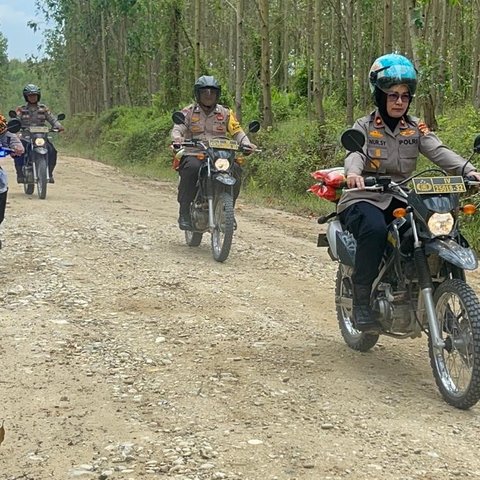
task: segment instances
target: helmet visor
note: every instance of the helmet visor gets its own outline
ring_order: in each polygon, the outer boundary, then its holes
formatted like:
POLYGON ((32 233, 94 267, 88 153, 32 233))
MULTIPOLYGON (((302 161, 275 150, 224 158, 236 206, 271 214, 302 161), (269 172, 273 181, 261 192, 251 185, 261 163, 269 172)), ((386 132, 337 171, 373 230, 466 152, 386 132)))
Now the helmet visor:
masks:
POLYGON ((378 72, 375 83, 377 87, 384 91, 388 90, 392 85, 404 84, 408 86, 411 96, 415 93, 417 81, 415 69, 410 66, 404 65, 392 65, 378 72))

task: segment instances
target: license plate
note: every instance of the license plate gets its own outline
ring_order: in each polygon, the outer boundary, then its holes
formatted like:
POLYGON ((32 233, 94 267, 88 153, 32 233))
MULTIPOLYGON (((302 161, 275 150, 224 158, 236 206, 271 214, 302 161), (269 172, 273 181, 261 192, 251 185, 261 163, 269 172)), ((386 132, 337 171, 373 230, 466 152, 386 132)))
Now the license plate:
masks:
POLYGON ((213 148, 221 149, 236 150, 238 149, 238 144, 235 140, 225 139, 213 139, 209 140, 209 146, 213 148))
POLYGON ((27 129, 32 133, 48 133, 49 131, 49 127, 47 126, 32 126, 27 129))
POLYGON ((445 176, 443 177, 420 177, 413 179, 413 183, 414 189, 417 194, 431 194, 454 193, 461 193, 467 191, 462 176, 445 176))

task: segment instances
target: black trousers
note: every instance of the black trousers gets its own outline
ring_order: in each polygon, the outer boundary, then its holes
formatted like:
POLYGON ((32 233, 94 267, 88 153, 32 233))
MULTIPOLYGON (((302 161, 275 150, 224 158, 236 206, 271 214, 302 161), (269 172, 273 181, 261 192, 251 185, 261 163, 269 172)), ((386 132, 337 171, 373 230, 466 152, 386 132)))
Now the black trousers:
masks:
POLYGON ((378 273, 379 266, 386 246, 387 236, 387 226, 393 219, 392 213, 396 208, 405 207, 405 203, 400 200, 394 198, 387 209, 383 210, 367 202, 361 201, 350 206, 339 215, 342 223, 346 229, 352 233, 357 242, 357 246, 355 258, 355 265, 352 280, 355 285, 371 286, 378 273))
MULTIPOLYGON (((194 199, 197 191, 197 184, 199 171, 204 161, 200 160, 194 156, 185 156, 182 159, 178 169, 180 177, 177 199, 180 205, 180 213, 188 213, 190 204, 194 199)), ((235 163, 234 166, 233 174, 237 181, 233 187, 234 202, 240 193, 241 183, 241 178, 242 170, 240 166, 235 163)))
POLYGON ((5 215, 6 206, 7 198, 7 192, 9 191, 4 191, 6 192, 0 193, 0 224, 4 221, 5 215))

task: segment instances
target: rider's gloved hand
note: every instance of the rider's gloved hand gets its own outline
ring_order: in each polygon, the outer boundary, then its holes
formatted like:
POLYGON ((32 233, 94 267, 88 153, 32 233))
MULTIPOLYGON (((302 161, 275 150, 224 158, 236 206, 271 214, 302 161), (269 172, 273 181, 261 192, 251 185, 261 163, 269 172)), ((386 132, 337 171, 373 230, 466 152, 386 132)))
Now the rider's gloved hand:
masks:
POLYGON ((172 143, 172 147, 174 150, 178 150, 180 149, 182 145, 181 144, 183 143, 184 139, 180 137, 177 137, 173 139, 172 143))
POLYGON ((11 154, 14 156, 20 156, 24 153, 24 149, 23 146, 17 146, 12 149, 15 151, 11 154))
POLYGON ((242 143, 242 148, 245 154, 249 155, 250 154, 254 152, 257 148, 257 147, 255 144, 251 143, 242 143))
POLYGON ((480 172, 475 171, 471 171, 467 174, 467 178, 468 178, 475 181, 480 181, 480 172))

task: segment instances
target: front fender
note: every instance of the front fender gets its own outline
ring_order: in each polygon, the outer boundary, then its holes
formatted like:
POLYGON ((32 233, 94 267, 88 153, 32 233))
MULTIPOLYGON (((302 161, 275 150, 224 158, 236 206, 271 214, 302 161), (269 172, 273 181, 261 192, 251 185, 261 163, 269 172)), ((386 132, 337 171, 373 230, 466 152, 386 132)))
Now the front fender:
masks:
POLYGON ((234 177, 230 175, 225 173, 220 173, 222 174, 218 174, 215 176, 215 180, 218 181, 223 184, 229 186, 234 186, 237 181, 234 177))
POLYGON ((47 148, 43 147, 34 147, 33 149, 33 153, 39 155, 47 155, 48 151, 47 148))
POLYGON ((429 242, 425 246, 425 251, 427 255, 435 253, 448 262, 464 270, 475 270, 478 266, 478 260, 475 253, 471 248, 462 246, 452 239, 442 239, 436 238, 429 242))

